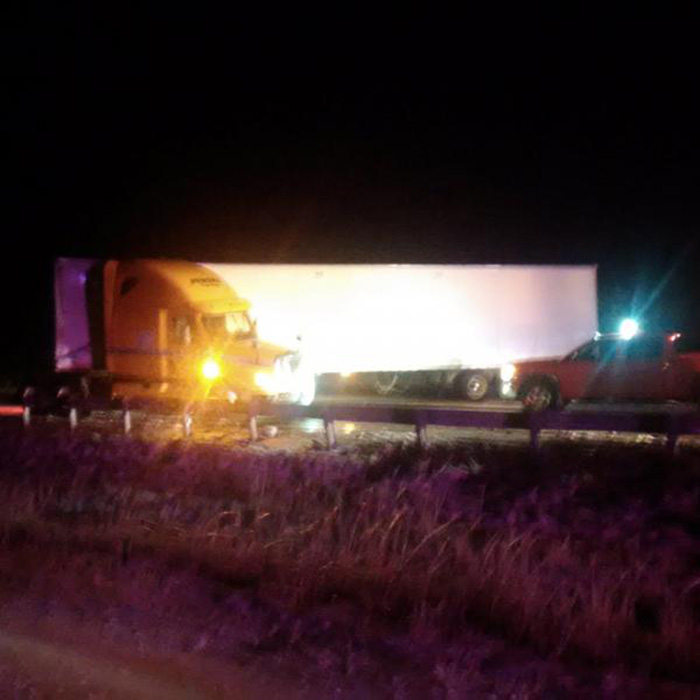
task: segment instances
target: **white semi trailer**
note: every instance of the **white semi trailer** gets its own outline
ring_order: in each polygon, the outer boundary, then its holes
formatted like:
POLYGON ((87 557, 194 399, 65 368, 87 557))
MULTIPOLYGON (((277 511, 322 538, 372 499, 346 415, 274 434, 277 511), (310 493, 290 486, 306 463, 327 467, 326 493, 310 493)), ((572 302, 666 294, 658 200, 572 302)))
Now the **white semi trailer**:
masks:
POLYGON ((260 337, 284 347, 300 347, 307 362, 318 375, 350 376, 370 383, 383 392, 419 382, 435 387, 446 387, 473 401, 483 399, 494 386, 499 367, 506 362, 559 356, 589 339, 598 330, 596 266, 446 265, 319 265, 205 264, 253 305, 260 337))

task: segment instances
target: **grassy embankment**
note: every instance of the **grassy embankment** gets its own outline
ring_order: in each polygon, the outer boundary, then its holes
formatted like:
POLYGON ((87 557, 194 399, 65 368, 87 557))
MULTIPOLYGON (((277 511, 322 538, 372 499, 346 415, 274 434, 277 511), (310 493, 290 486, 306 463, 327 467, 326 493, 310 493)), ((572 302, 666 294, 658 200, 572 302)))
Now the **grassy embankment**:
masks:
POLYGON ((562 446, 548 450, 536 463, 518 451, 442 446, 423 451, 396 444, 364 454, 264 454, 174 443, 162 446, 118 438, 95 439, 8 433, 0 436, 0 495, 5 545, 25 541, 61 543, 116 552, 124 560, 143 552, 190 565, 237 586, 249 586, 299 609, 334 600, 349 600, 372 613, 415 630, 430 630, 446 639, 469 623, 549 655, 651 670, 663 676, 696 680, 700 666, 700 462, 689 455, 670 464, 654 452, 597 450, 591 453, 562 446))

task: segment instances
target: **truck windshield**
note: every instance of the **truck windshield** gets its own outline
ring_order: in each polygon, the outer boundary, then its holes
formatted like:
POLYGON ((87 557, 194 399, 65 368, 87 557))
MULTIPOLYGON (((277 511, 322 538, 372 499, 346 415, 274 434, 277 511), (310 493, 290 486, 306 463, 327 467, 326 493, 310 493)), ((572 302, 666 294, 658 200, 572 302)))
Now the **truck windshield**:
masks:
POLYGON ((254 333, 253 325, 246 312, 233 312, 231 313, 216 315, 206 315, 202 317, 203 326, 210 336, 221 339, 242 338, 248 338, 253 337, 254 333))

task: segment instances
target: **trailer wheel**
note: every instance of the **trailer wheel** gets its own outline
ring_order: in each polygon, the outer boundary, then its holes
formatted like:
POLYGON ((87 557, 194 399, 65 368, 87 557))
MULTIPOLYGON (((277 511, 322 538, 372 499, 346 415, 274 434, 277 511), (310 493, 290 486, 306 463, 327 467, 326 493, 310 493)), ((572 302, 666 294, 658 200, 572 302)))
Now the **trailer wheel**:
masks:
POLYGON ((395 387, 398 381, 398 374, 394 373, 377 373, 374 382, 374 386, 378 394, 383 395, 389 394, 395 387))
POLYGON ((487 374, 480 371, 474 371, 472 372, 464 372, 457 376, 455 383, 458 392, 461 397, 473 401, 481 401, 488 395, 490 388, 490 382, 487 374))
POLYGON ((374 375, 374 389, 380 395, 385 396, 391 394, 401 394, 406 392, 413 386, 410 373, 390 372, 379 372, 374 375))
POLYGON ((547 377, 538 377, 525 382, 518 396, 522 401, 526 411, 534 412, 543 411, 556 406, 559 402, 559 392, 556 383, 547 377))

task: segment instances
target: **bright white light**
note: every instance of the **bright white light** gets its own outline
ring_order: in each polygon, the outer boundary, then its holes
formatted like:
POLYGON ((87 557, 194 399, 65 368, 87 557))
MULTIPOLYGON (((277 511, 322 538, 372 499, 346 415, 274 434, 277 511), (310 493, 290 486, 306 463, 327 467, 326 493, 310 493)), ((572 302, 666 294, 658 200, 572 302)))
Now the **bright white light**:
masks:
POLYGON ((620 335, 623 339, 628 340, 635 336, 639 330, 639 325, 637 321, 633 319, 624 319, 620 325, 619 332, 620 335))
POLYGON ((501 367, 500 372, 500 377, 503 382, 506 383, 510 382, 514 377, 516 372, 516 367, 512 364, 506 364, 501 367))
POLYGON ((208 359, 203 362, 201 369, 202 374, 205 379, 212 381, 216 379, 220 376, 221 372, 219 365, 214 359, 208 359))
POLYGON ((272 394, 276 393, 277 383, 275 377, 271 373, 265 372, 259 372, 255 374, 255 382, 259 388, 268 393, 272 394))

